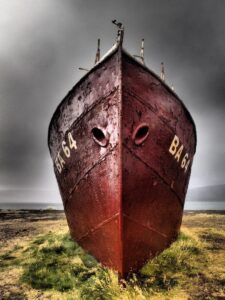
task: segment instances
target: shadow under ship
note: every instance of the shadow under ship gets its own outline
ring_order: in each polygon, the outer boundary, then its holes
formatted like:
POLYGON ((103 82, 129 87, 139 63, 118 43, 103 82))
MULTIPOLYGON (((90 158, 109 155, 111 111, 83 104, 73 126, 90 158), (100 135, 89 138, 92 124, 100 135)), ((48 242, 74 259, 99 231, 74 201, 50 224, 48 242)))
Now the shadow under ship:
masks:
POLYGON ((96 64, 69 92, 56 109, 49 126, 48 144, 53 161, 55 174, 57 179, 71 236, 85 249, 104 265, 117 271, 120 277, 125 278, 129 273, 139 270, 147 260, 154 257, 171 244, 178 235, 182 219, 184 203, 196 147, 196 132, 194 122, 189 112, 173 90, 165 83, 162 72, 162 79, 145 66, 143 48, 139 58, 135 58, 122 49, 123 35, 123 25, 115 22, 118 27, 117 42, 101 60, 97 51, 96 64))

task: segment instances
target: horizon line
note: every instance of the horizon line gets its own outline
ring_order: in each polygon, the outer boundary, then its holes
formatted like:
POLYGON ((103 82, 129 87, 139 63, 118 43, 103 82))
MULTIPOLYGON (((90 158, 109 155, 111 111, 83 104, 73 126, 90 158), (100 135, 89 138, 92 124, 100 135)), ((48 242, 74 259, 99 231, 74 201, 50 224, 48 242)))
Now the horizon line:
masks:
MULTIPOLYGON (((3 191, 26 191, 49 192, 58 192, 57 187, 56 189, 52 189, 35 187, 19 187, 13 186, 15 187, 5 186, 0 186, 0 192, 3 191)), ((202 185, 190 187, 189 186, 188 190, 193 190, 191 189, 206 187, 221 186, 225 186, 225 181, 224 183, 210 184, 206 185, 202 185)))

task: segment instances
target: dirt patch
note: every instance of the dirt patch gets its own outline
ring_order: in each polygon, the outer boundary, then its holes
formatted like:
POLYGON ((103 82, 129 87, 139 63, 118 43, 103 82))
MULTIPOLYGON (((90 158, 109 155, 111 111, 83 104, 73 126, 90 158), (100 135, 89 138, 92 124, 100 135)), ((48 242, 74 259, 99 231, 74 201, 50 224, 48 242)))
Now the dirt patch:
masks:
POLYGON ((184 217, 182 223, 183 226, 185 226, 189 228, 219 228, 225 230, 225 212, 221 210, 220 214, 219 212, 213 212, 215 213, 209 212, 210 213, 202 212, 186 212, 184 213, 184 217))
POLYGON ((224 236, 221 234, 208 231, 206 232, 202 232, 199 236, 203 241, 207 242, 208 246, 206 247, 211 250, 220 250, 225 249, 225 236, 224 236))
POLYGON ((47 210, 40 211, 36 210, 0 210, 0 221, 19 220, 20 220, 24 222, 34 222, 42 220, 44 221, 53 220, 59 220, 65 217, 64 213, 63 211, 47 210))
POLYGON ((7 284, 3 286, 0 285, 0 299, 3 300, 26 300, 28 299, 23 290, 20 286, 13 284, 7 284))
POLYGON ((45 231, 45 226, 47 230, 51 230, 58 221, 63 222, 65 218, 64 212, 60 211, 39 211, 17 210, 19 211, 11 210, 0 210, 0 247, 4 247, 11 240, 23 238, 36 235, 45 231))
POLYGON ((192 285, 190 291, 190 296, 187 300, 208 300, 215 299, 220 300, 225 299, 224 291, 225 281, 224 279, 211 279, 202 274, 199 274, 198 280, 193 284, 192 285))
POLYGON ((36 231, 35 227, 29 226, 28 226, 25 224, 22 225, 22 227, 20 223, 19 225, 21 226, 16 226, 16 228, 14 224, 7 224, 7 227, 4 223, 4 225, 0 225, 0 239, 2 243, 11 239, 13 239, 17 237, 22 237, 26 236, 31 232, 35 234, 36 232, 36 231))

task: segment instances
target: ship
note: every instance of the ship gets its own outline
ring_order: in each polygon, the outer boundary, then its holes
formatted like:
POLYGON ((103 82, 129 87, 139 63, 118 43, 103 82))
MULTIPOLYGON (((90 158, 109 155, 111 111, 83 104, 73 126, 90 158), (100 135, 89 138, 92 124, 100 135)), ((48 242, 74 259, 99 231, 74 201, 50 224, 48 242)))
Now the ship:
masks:
POLYGON ((132 56, 123 47, 124 26, 115 20, 113 22, 117 27, 117 39, 112 48, 101 58, 99 44, 94 65, 71 89, 56 109, 50 122, 48 134, 48 144, 59 189, 70 233, 73 239, 104 266, 114 270, 118 273, 119 278, 126 278, 131 274, 138 271, 144 264, 168 247, 177 239, 181 225, 186 194, 190 177, 193 159, 196 149, 196 127, 191 115, 172 87, 166 83, 163 63, 160 77, 147 67, 144 60, 144 41, 143 39, 140 55, 132 56))

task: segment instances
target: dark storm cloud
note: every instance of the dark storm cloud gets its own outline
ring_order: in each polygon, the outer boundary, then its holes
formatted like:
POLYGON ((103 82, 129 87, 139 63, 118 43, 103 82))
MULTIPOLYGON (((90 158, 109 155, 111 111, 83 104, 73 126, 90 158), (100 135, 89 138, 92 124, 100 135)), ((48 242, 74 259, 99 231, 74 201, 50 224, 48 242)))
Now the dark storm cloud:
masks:
POLYGON ((225 163, 224 157, 225 151, 224 135, 225 89, 224 79, 225 75, 225 2, 221 0, 202 1, 184 0, 158 1, 148 0, 143 1, 134 0, 128 1, 78 0, 74 1, 46 0, 30 1, 2 0, 0 4, 0 103, 0 186, 26 187, 31 186, 42 188, 57 189, 47 148, 47 128, 54 109, 67 92, 83 74, 77 68, 81 66, 89 68, 93 65, 97 37, 102 39, 102 52, 106 52, 114 43, 116 30, 110 22, 114 17, 125 23, 125 47, 132 54, 138 52, 141 38, 145 38, 145 55, 147 65, 158 74, 161 61, 165 62, 168 83, 173 83, 178 94, 183 100, 195 119, 198 133, 198 145, 191 182, 192 186, 224 183, 225 163))
POLYGON ((224 22, 225 2, 221 0, 213 1, 174 0, 172 1, 71 1, 71 7, 79 12, 85 22, 85 26, 81 26, 83 34, 87 36, 92 35, 96 37, 96 33, 100 33, 103 37, 103 43, 108 43, 107 36, 110 29, 108 23, 110 19, 116 17, 122 21, 125 25, 125 45, 131 53, 138 50, 140 39, 145 36, 146 60, 149 65, 158 72, 161 60, 165 61, 167 67, 167 71, 170 75, 168 80, 175 81, 179 90, 180 85, 179 78, 188 86, 188 92, 193 91, 193 96, 187 101, 195 101, 194 96, 198 96, 198 102, 193 104, 200 106, 213 104, 224 107, 225 105, 222 100, 224 87, 223 80, 225 73, 225 64, 223 63, 225 58, 225 26, 224 22), (215 98, 201 96, 213 95, 215 98))

